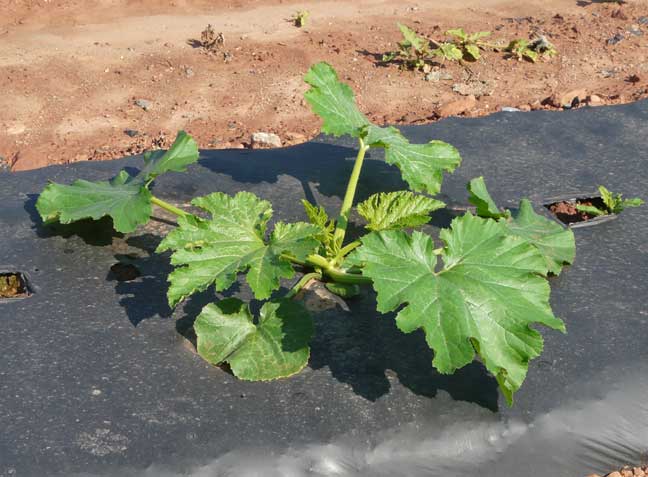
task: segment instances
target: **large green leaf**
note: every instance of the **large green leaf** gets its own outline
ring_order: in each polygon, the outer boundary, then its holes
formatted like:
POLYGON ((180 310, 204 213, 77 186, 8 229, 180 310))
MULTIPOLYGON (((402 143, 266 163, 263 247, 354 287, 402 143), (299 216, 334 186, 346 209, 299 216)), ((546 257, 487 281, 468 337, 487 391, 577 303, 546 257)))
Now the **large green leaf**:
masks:
POLYGON ((411 189, 417 192, 426 192, 433 195, 440 191, 443 178, 443 171, 452 172, 461 163, 461 158, 457 149, 451 145, 442 141, 434 140, 424 144, 412 144, 394 127, 381 128, 370 124, 367 128, 366 143, 374 147, 384 147, 386 162, 398 167, 404 180, 408 183, 411 189))
POLYGON ((371 196, 363 202, 357 205, 358 212, 367 222, 366 228, 376 231, 380 230, 397 229, 419 226, 429 222, 431 212, 445 206, 443 202, 421 195, 415 194, 409 191, 397 191, 399 192, 379 193, 371 196))
POLYGON ((322 132, 336 136, 347 135, 358 137, 362 134, 362 128, 368 125, 369 121, 357 107, 353 91, 348 85, 339 81, 337 73, 330 65, 323 61, 312 66, 304 77, 304 81, 312 87, 303 95, 315 113, 323 119, 322 132))
POLYGON ((147 222, 151 213, 151 194, 147 188, 138 183, 129 183, 130 175, 123 171, 110 181, 91 182, 84 180, 78 180, 70 185, 64 185, 52 183, 45 187, 37 202, 36 207, 44 222, 49 223, 56 221, 66 224, 83 219, 91 218, 96 220, 109 215, 113 220, 114 229, 120 232, 127 233, 135 230, 137 226, 147 222))
POLYGON ((302 370, 307 364, 310 352, 309 343, 314 330, 312 319, 302 305, 290 300, 279 300, 265 303, 261 309, 258 324, 254 324, 253 317, 246 304, 235 298, 230 298, 214 304, 207 305, 196 319, 194 326, 197 338, 197 351, 204 359, 213 364, 228 362, 234 374, 244 380, 262 381, 291 376, 302 370))
POLYGON ((504 221, 510 233, 521 237, 539 249, 546 262, 548 271, 558 276, 564 264, 572 264, 575 257, 575 239, 572 230, 564 227, 559 224, 536 213, 528 199, 523 199, 520 203, 518 210, 511 219, 504 221))
POLYGON ((182 130, 171 148, 167 152, 159 151, 145 157, 145 165, 139 175, 131 176, 124 169, 110 181, 92 182, 80 179, 69 185, 64 185, 53 183, 45 187, 36 204, 37 210, 46 223, 58 221, 65 224, 87 218, 98 219, 105 216, 112 217, 115 230, 125 233, 134 231, 138 226, 147 222, 151 213, 151 194, 148 189, 149 183, 160 174, 169 171, 184 171, 187 165, 198 160, 199 155, 196 142, 182 130))
POLYGON ((372 124, 358 108, 351 88, 340 81, 334 69, 326 63, 322 62, 311 67, 304 79, 311 87, 305 94, 305 98, 311 104, 312 110, 323 119, 322 132, 338 136, 346 134, 364 138, 365 143, 372 147, 381 147, 385 149, 386 162, 399 168, 403 178, 414 191, 435 194, 439 192, 443 177, 443 171, 451 172, 461 163, 461 158, 456 148, 441 141, 431 141, 425 144, 412 144, 394 127, 381 128, 372 124))
POLYGON ((554 221, 535 213, 531 204, 527 199, 522 199, 514 217, 509 210, 501 211, 497 206, 487 190, 483 177, 479 177, 470 181, 468 188, 470 195, 468 200, 477 207, 477 215, 481 217, 492 218, 499 220, 506 226, 510 233, 521 237, 539 249, 546 261, 549 272, 558 275, 564 264, 571 264, 575 257, 575 240, 573 232, 554 221))
POLYGON ((542 336, 529 326, 536 322, 564 332, 564 323, 553 315, 549 303, 549 286, 543 275, 547 273, 546 261, 537 249, 522 238, 510 235, 505 225, 496 221, 475 217, 469 213, 453 221, 451 228, 440 232, 445 245, 441 253, 444 266, 438 271, 433 238, 417 231, 410 235, 402 231, 373 232, 362 238, 362 246, 355 251, 356 259, 364 265, 363 274, 371 278, 377 294, 378 310, 384 314, 405 305, 396 316, 397 326, 406 334, 422 327, 428 344, 435 352, 433 364, 441 373, 451 373, 472 361, 476 352, 496 378, 509 403, 526 376, 529 360, 539 355, 543 347, 542 336))
POLYGON ((178 228, 171 231, 159 245, 158 252, 174 250, 171 261, 177 268, 169 276, 170 286, 168 292, 169 304, 173 306, 193 293, 204 290, 214 282, 217 292, 229 288, 235 280, 238 273, 247 271, 246 280, 258 299, 268 298, 272 291, 279 288, 281 278, 291 278, 294 274, 291 263, 281 255, 286 252, 298 259, 303 259, 318 247, 318 241, 313 237, 319 233, 318 227, 305 223, 276 223, 273 232, 265 239, 267 224, 272 214, 271 204, 248 192, 240 192, 233 197, 219 192, 194 199, 191 203, 211 214, 211 219, 205 220, 191 216, 178 218, 178 228))

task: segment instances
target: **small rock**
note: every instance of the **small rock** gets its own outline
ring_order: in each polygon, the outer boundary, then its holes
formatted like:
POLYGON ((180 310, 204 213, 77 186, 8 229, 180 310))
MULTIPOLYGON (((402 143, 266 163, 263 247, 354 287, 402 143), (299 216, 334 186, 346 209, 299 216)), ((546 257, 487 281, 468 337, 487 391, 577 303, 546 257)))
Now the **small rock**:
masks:
POLYGON ((4 157, 0 156, 0 173, 5 172, 11 172, 11 167, 9 163, 4 157))
POLYGON ((131 129, 125 129, 124 132, 127 135, 132 138, 137 136, 140 134, 139 131, 131 129))
POLYGON ((455 116, 464 113, 475 106, 477 103, 476 99, 474 95, 470 95, 465 97, 451 102, 444 105, 439 108, 438 113, 439 117, 444 118, 444 117, 455 116))
POLYGON ((638 23, 642 25, 648 25, 648 16, 642 16, 637 19, 638 23))
POLYGON ((591 106, 600 106, 604 104, 603 100, 600 96, 596 95, 589 95, 586 100, 587 104, 591 106))
POLYGON ((518 108, 520 111, 527 112, 532 110, 532 105, 530 104, 525 104, 518 106, 518 108))
POLYGON ((507 107, 502 107, 501 110, 503 112, 521 112, 521 110, 517 108, 513 107, 511 107, 505 106, 507 107))
POLYGON ((424 76, 425 81, 436 82, 448 80, 453 80, 453 75, 447 72, 438 70, 435 70, 428 73, 424 76))
POLYGON ((140 107, 146 111, 148 111, 149 110, 151 106, 151 102, 145 99, 139 99, 135 100, 134 104, 140 107))
POLYGON ((620 34, 622 33, 617 33, 612 37, 607 40, 607 44, 610 45, 614 45, 625 39, 624 35, 620 34))
POLYGON ((628 30, 629 33, 635 36, 641 36, 643 35, 643 31, 639 28, 639 25, 633 24, 628 30))
POLYGON ((492 81, 487 81, 475 80, 467 83, 455 83, 453 86, 453 91, 458 93, 464 96, 473 96, 476 98, 483 96, 491 96, 495 89, 495 83, 492 81))
POLYGON ((531 110, 537 110, 542 109, 542 104, 540 100, 536 100, 530 104, 531 110))
POLYGON ((251 141, 251 148, 261 148, 266 147, 277 148, 282 146, 282 142, 278 135, 272 133, 260 132, 256 132, 252 134, 251 141))
POLYGON ((192 68, 191 67, 187 67, 183 69, 186 77, 193 77, 195 74, 192 68))
POLYGON ((646 475, 645 471, 642 468, 638 467, 634 467, 633 469, 634 477, 645 477, 646 475))
POLYGON ((546 102, 557 108, 571 108, 577 105, 586 100, 587 94, 586 89, 576 89, 562 94, 556 93, 546 100, 546 102))
POLYGON ((621 472, 622 477, 634 477, 633 475, 633 471, 629 469, 623 469, 621 472))

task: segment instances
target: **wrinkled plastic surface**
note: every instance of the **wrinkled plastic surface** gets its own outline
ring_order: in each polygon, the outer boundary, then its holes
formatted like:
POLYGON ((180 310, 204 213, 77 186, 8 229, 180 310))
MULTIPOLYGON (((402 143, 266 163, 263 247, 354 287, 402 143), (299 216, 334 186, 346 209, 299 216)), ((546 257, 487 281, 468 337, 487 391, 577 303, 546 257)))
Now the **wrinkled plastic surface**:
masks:
MULTIPOLYGON (((111 233, 110 222, 43 228, 34 209, 35 197, 49 180, 67 183, 77 178, 106 180, 124 166, 140 167, 140 157, 108 162, 84 163, 0 176, 0 269, 21 271, 29 278, 32 297, 0 303, 0 476, 86 475, 117 476, 503 476, 581 476, 644 460, 648 445, 648 207, 627 210, 616 220, 576 230, 577 262, 551 281, 553 310, 567 323, 568 335, 542 329, 546 343, 543 355, 531 363, 528 377, 511 409, 506 406, 493 379, 478 362, 450 376, 440 376, 431 366, 431 354, 421 334, 402 335, 394 326, 393 316, 375 313, 372 291, 348 301, 349 313, 339 308, 318 313, 309 368, 291 379, 267 383, 242 382, 197 358, 180 334, 213 295, 207 291, 172 313, 165 300, 168 257, 153 254, 161 229, 157 221, 127 237, 111 233), (116 281, 109 268, 119 261, 135 264, 142 276, 130 282, 116 281)), ((623 106, 560 112, 506 113, 478 119, 450 119, 432 125, 401 128, 413 140, 443 139, 458 147, 465 162, 445 181, 441 196, 455 211, 469 207, 465 185, 470 178, 483 174, 496 202, 513 208, 521 197, 530 196, 537 211, 547 214, 541 199, 560 195, 593 193, 599 183, 631 197, 648 195, 648 102, 623 106)), ((203 151, 201 161, 186 174, 169 174, 156 181, 155 194, 179 204, 216 190, 232 193, 246 189, 274 202, 275 220, 305 219, 299 200, 305 197, 333 211, 340 203, 355 154, 353 142, 320 138, 302 146, 270 151, 203 151)), ((360 201, 376 191, 404 188, 397 170, 383 163, 380 152, 370 152, 357 195, 360 201)), ((448 225, 454 213, 443 210, 435 214, 430 230, 448 225)), ((249 291, 241 284, 239 294, 249 297, 249 291)))

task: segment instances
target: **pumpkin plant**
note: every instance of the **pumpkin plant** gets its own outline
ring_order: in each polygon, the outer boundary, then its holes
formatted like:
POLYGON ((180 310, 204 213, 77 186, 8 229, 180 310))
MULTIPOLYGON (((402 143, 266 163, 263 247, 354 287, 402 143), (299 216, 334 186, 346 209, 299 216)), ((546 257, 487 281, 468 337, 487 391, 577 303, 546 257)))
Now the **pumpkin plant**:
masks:
POLYGON ((525 378, 530 360, 538 356, 544 347, 541 334, 530 326, 539 323, 564 332, 564 323, 553 314, 549 302, 548 274, 559 274, 564 264, 572 263, 575 251, 573 232, 534 212, 529 201, 523 198, 517 211, 500 210, 487 192, 483 178, 474 179, 468 186, 470 200, 477 209, 456 218, 439 234, 440 245, 421 228, 430 220, 430 214, 445 205, 432 197, 440 191, 444 173, 450 173, 462 162, 457 148, 438 140, 413 145, 396 128, 374 126, 358 108, 351 88, 339 80, 334 68, 323 62, 311 67, 304 79, 311 86, 304 96, 323 121, 322 132, 336 136, 348 135, 358 139, 358 151, 339 213, 333 218, 321 207, 304 201, 306 222, 272 222, 272 204, 245 190, 232 195, 217 192, 191 201, 202 213, 195 215, 170 205, 150 193, 156 176, 169 171, 181 172, 199 158, 196 143, 182 131, 169 151, 146 155, 143 170, 134 176, 123 171, 107 183, 78 180, 70 185, 49 184, 38 198, 37 208, 44 220, 67 223, 84 218, 112 217, 116 231, 131 232, 149 219, 153 204, 177 214, 177 226, 159 243, 158 252, 170 251, 173 270, 169 276, 168 302, 174 307, 191 295, 213 286, 217 292, 225 292, 243 275, 256 299, 264 301, 255 317, 248 304, 235 297, 218 300, 205 307, 194 322, 198 353, 211 364, 228 363, 235 375, 244 380, 270 380, 297 374, 308 362, 314 322, 300 302, 292 299, 309 280, 318 279, 343 296, 350 296, 361 286, 372 286, 377 295, 377 311, 393 314, 398 328, 406 334, 422 328, 426 341, 434 352, 433 365, 442 373, 451 373, 475 360, 476 354, 496 379, 509 404, 525 378), (366 153, 373 148, 384 149, 386 162, 397 167, 410 190, 374 194, 357 205, 354 200, 366 153), (353 209, 365 220, 366 234, 354 239, 347 238, 347 227, 353 209), (283 297, 278 291, 283 280, 294 278, 297 270, 304 274, 283 297))

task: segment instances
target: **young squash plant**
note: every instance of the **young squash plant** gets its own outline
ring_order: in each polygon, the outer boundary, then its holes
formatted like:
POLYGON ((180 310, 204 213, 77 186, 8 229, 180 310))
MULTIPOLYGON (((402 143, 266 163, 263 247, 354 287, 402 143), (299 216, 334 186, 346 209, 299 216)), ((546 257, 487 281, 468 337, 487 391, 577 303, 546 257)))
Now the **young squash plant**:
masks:
POLYGON ((584 212, 593 216, 598 216, 621 213, 625 208, 632 207, 637 207, 643 205, 644 201, 640 198, 624 199, 622 194, 612 192, 602 185, 598 187, 604 207, 600 208, 594 205, 576 204, 576 209, 582 212, 584 212))
POLYGON ((256 299, 264 301, 256 318, 247 304, 235 297, 218 300, 204 308, 195 321, 198 353, 212 364, 228 362, 234 374, 244 380, 270 380, 297 374, 308 362, 314 325, 308 311, 292 297, 311 279, 321 280, 342 297, 355 294, 359 286, 372 286, 377 294, 377 311, 394 314, 397 327, 406 334, 422 328, 426 341, 434 352, 433 365, 442 373, 451 373, 475 360, 476 354, 495 377, 508 403, 524 381, 530 360, 541 354, 544 339, 531 325, 539 323, 564 332, 564 323, 553 315, 549 302, 548 274, 556 274, 575 257, 573 232, 535 213, 529 201, 523 199, 517 212, 500 210, 489 195, 482 177, 470 182, 468 189, 477 213, 466 212, 440 233, 440 245, 420 228, 430 220, 430 213, 445 205, 432 197, 440 191, 444 173, 451 173, 462 161, 455 147, 438 140, 413 145, 394 127, 377 127, 359 110, 350 86, 340 82, 334 69, 324 62, 312 66, 304 78, 311 88, 304 95, 315 113, 323 119, 322 132, 336 136, 348 135, 358 140, 358 151, 339 213, 332 219, 322 207, 304 201, 307 222, 271 224, 272 204, 245 190, 231 196, 218 191, 191 202, 204 212, 200 216, 187 213, 153 196, 150 190, 156 176, 167 171, 182 171, 199 157, 195 142, 181 132, 169 152, 148 155, 143 170, 134 177, 123 171, 111 181, 93 183, 80 180, 70 185, 48 184, 36 204, 45 221, 58 220, 65 223, 84 218, 112 217, 117 231, 130 232, 150 218, 152 204, 177 214, 177 226, 159 243, 158 252, 170 251, 174 270, 169 276, 168 302, 173 306, 213 285, 217 292, 225 292, 243 275, 256 299), (397 167, 410 189, 376 194, 356 205, 354 197, 368 150, 383 149, 386 162, 397 167), (346 229, 354 208, 366 222, 367 234, 348 240, 346 229), (282 280, 294 278, 297 268, 304 274, 283 297, 278 294, 282 280))

